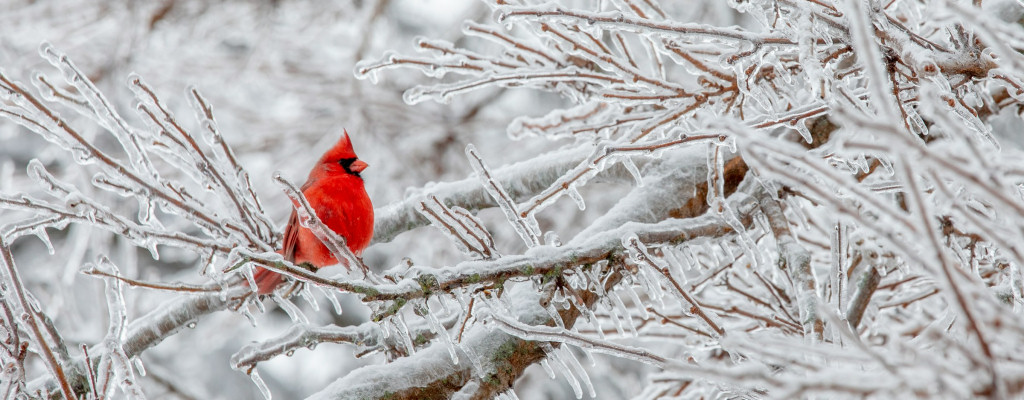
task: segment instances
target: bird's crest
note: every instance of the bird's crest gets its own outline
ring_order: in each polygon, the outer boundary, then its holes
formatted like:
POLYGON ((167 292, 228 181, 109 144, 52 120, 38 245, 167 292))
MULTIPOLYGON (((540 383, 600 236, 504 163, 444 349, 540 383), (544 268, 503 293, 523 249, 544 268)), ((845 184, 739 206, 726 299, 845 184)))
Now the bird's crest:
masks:
POLYGON ((349 136, 347 130, 343 130, 343 135, 333 147, 324 154, 320 161, 322 163, 332 163, 342 159, 357 158, 355 153, 349 136))

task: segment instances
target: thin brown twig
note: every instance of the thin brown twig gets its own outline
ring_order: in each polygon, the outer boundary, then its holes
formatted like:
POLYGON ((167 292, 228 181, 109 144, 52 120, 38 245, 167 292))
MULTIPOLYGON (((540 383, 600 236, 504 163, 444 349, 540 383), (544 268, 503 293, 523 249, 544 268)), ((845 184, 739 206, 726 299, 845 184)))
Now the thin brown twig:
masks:
POLYGON ((25 318, 29 330, 35 339, 39 354, 43 357, 47 367, 57 380, 60 389, 65 398, 70 399, 78 398, 71 387, 63 366, 58 362, 49 343, 45 340, 40 328, 36 314, 27 299, 27 292, 22 283, 10 249, 4 238, 0 238, 0 260, 6 270, 6 276, 11 280, 7 284, 9 290, 13 291, 25 318))
POLYGON ((217 288, 195 285, 189 285, 181 283, 175 284, 158 283, 141 281, 125 277, 118 274, 113 274, 100 270, 95 268, 81 272, 87 275, 113 278, 121 281, 131 286, 164 291, 174 292, 199 293, 217 292, 221 290, 217 288))

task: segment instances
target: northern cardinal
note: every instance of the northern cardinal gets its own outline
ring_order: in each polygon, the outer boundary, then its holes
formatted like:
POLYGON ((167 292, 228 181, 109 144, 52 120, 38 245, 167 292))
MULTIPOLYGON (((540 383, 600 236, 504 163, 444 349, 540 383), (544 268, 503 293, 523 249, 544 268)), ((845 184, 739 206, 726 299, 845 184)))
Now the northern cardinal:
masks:
MULTIPOLYGON (((374 211, 360 174, 369 165, 356 157, 347 130, 342 138, 318 160, 301 189, 316 214, 327 227, 346 239, 347 247, 358 256, 369 244, 373 235, 374 211)), ((293 210, 284 234, 283 247, 279 252, 287 260, 297 264, 307 263, 317 268, 338 264, 337 260, 323 243, 308 229, 300 225, 296 211, 293 210)), ((270 293, 283 282, 282 275, 259 267, 254 276, 260 294, 270 293)))

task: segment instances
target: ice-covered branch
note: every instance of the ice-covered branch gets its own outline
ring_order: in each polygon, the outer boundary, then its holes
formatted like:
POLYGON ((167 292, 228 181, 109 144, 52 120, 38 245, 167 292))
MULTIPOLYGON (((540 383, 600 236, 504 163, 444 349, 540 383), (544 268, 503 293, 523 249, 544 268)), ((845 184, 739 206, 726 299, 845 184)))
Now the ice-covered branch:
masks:
MULTIPOLYGON (((420 202, 428 196, 433 196, 449 206, 459 206, 469 211, 498 206, 475 176, 457 181, 435 183, 419 189, 406 199, 375 209, 375 224, 374 243, 387 242, 399 234, 418 227, 427 225, 429 221, 418 212, 420 202)), ((494 169, 492 173, 493 179, 501 184, 511 198, 521 198, 533 195, 549 187, 566 172, 590 156, 591 150, 587 148, 573 148, 540 155, 531 159, 494 169)), ((633 179, 625 168, 611 168, 602 176, 612 180, 633 179)))
MULTIPOLYGON (((401 398, 420 398, 425 395, 446 396, 463 388, 474 374, 483 378, 493 373, 498 384, 482 384, 473 392, 485 397, 499 393, 527 366, 539 359, 543 353, 537 343, 526 342, 506 334, 493 334, 487 326, 475 325, 471 327, 460 347, 473 350, 467 354, 487 360, 500 353, 510 357, 501 361, 509 364, 510 369, 502 374, 489 371, 480 371, 464 362, 456 364, 436 353, 442 351, 444 346, 439 344, 385 366, 364 367, 335 382, 312 398, 345 398, 362 396, 376 398, 385 393, 401 398), (395 373, 414 378, 395 381, 395 373)), ((613 271, 621 271, 629 252, 622 246, 622 237, 633 234, 645 242, 666 245, 704 238, 718 237, 733 232, 733 228, 715 215, 708 214, 688 219, 672 219, 666 212, 661 222, 650 224, 629 223, 579 241, 580 246, 557 249, 540 246, 522 256, 506 256, 498 261, 504 261, 505 265, 485 265, 480 261, 465 262, 454 270, 478 271, 480 280, 505 273, 514 275, 526 271, 548 275, 553 272, 559 274, 580 265, 606 261, 613 271)), ((523 322, 535 325, 551 322, 552 315, 532 303, 538 294, 532 292, 528 301, 517 300, 511 315, 523 322)), ((574 306, 567 314, 557 317, 565 319, 565 326, 571 326, 582 311, 574 306)), ((506 294, 515 298, 525 291, 530 294, 529 283, 513 284, 513 293, 506 294)), ((755 207, 742 201, 734 206, 748 219, 755 207)), ((588 310, 600 297, 591 294, 578 306, 588 310)), ((618 277, 601 283, 609 291, 621 278, 622 272, 612 272, 618 277)), ((648 189, 657 185, 647 184, 645 192, 657 199, 663 192, 648 189)), ((676 201, 684 201, 689 194, 677 193, 676 201)), ((447 290, 444 284, 438 284, 438 289, 447 290)), ((439 274, 441 280, 447 274, 439 274)))
MULTIPOLYGON (((1024 32, 1018 24, 1024 7, 1012 0, 934 2, 841 0, 657 1, 564 2, 486 0, 464 10, 463 29, 410 40, 407 31, 429 32, 430 14, 417 15, 413 31, 403 19, 400 37, 380 36, 402 10, 383 0, 329 12, 297 6, 260 8, 260 26, 288 23, 300 28, 280 35, 253 35, 233 23, 251 4, 216 16, 231 38, 197 24, 210 39, 182 36, 201 53, 163 52, 177 35, 175 17, 204 22, 217 4, 196 12, 177 3, 135 10, 153 19, 133 25, 160 35, 161 47, 138 31, 97 68, 91 23, 54 24, 87 34, 80 65, 46 45, 39 52, 63 79, 36 73, 27 86, 10 77, 23 74, 15 56, 0 77, 0 135, 0 196, 4 291, 0 301, 0 396, 121 396, 196 381, 196 397, 206 397, 195 374, 177 355, 197 352, 151 349, 214 312, 231 309, 261 325, 293 324, 263 344, 212 341, 239 350, 231 360, 266 396, 320 391, 314 398, 513 398, 517 396, 680 398, 1016 398, 1024 391, 1024 361, 1007 350, 1023 346, 1024 172, 1020 109, 1024 108, 1024 32), (380 276, 308 271, 276 254, 279 237, 258 195, 271 180, 248 174, 289 158, 338 121, 358 126, 360 155, 369 160, 393 157, 364 176, 377 204, 374 245, 366 252, 370 266, 398 265, 380 276), (264 305, 245 285, 254 264, 307 283, 296 297, 318 310, 312 291, 352 293, 370 312, 316 324, 314 312, 280 295, 271 297, 284 313, 251 314, 264 305), (361 355, 381 350, 386 361, 356 370, 319 389, 299 368, 258 368, 266 360, 323 342, 354 343, 361 355), (85 272, 106 284, 106 291, 75 281, 83 261, 108 253, 124 273, 105 263, 85 272), (204 71, 200 77, 172 70, 171 80, 139 64, 174 65, 154 52, 189 61, 189 71, 204 71), (162 101, 156 89, 180 81, 202 84, 209 99, 190 86, 181 101, 162 101), (434 225, 463 252, 452 256, 413 228, 434 225), (131 74, 126 97, 106 87, 121 70, 138 70, 154 80, 152 87, 131 74), (566 381, 565 393, 523 375, 531 364, 566 381), (334 73, 353 66, 356 79, 398 78, 377 90, 334 73), (79 321, 80 299, 100 299, 106 310, 79 321), (324 28, 316 23, 340 15, 359 19, 354 29, 324 28), (35 235, 60 262, 42 262, 34 244, 12 243, 35 235), (149 350, 146 362, 172 378, 144 376, 138 356, 149 350), (494 216, 507 220, 516 231, 488 230, 494 216), (209 61, 204 40, 231 54, 209 61), (393 52, 393 39, 412 43, 413 55, 393 52), (248 90, 243 96, 210 83, 218 80, 248 90), (423 185, 423 181, 460 174, 467 179, 423 185), (21 146, 25 132, 47 142, 21 146), (74 328, 70 355, 61 333, 74 328), (356 40, 335 40, 342 31, 356 32, 356 40), (469 142, 468 158, 450 157, 469 142), (152 257, 139 256, 132 245, 151 250, 152 257), (245 73, 222 80, 221 69, 245 73), (580 209, 568 212, 563 196, 580 209), (125 285, 156 290, 121 291, 125 285)), ((284 184, 299 217, 348 265, 360 261, 316 217, 294 185, 284 184)), ((21 33, 47 6, 37 0, 28 11, 0 14, 12 46, 39 39, 21 33)))
POLYGON ((28 294, 15 264, 9 245, 4 238, 0 238, 0 261, 3 265, 4 286, 14 294, 14 304, 16 304, 16 310, 22 317, 21 319, 24 323, 23 329, 30 333, 36 348, 35 351, 42 356, 46 367, 56 380, 58 384, 58 388, 65 398, 77 398, 71 386, 81 378, 80 373, 72 368, 73 374, 68 374, 69 365, 63 365, 56 355, 51 343, 44 336, 41 318, 41 310, 30 303, 28 294))
POLYGON ((761 199, 760 205, 776 240, 780 257, 780 268, 789 269, 796 280, 796 286, 799 310, 805 333, 817 339, 821 341, 824 329, 823 322, 818 316, 819 300, 816 279, 811 268, 811 253, 803 246, 799 244, 789 228, 790 224, 784 215, 778 201, 766 196, 761 199))
POLYGON ((368 269, 356 255, 349 249, 345 238, 339 235, 330 229, 323 223, 305 197, 300 189, 276 172, 273 179, 281 185, 286 193, 293 203, 293 210, 297 213, 299 223, 311 231, 328 249, 333 256, 337 258, 350 272, 353 265, 357 266, 360 271, 365 275, 369 273, 368 269))
POLYGON ((238 351, 231 359, 232 367, 239 370, 251 370, 258 363, 282 354, 292 354, 296 349, 306 348, 313 349, 321 343, 350 343, 363 348, 373 348, 379 346, 384 339, 379 327, 376 323, 368 322, 357 326, 339 327, 334 325, 321 327, 317 327, 305 325, 293 325, 287 332, 276 338, 265 342, 252 344, 238 351))
POLYGON ((618 29, 642 32, 658 32, 717 39, 737 40, 760 44, 794 44, 788 37, 764 35, 736 29, 721 28, 694 24, 684 24, 656 21, 647 19, 630 17, 621 12, 601 13, 594 13, 560 8, 542 7, 508 7, 502 10, 498 20, 532 17, 537 17, 541 20, 551 20, 556 21, 563 20, 576 24, 581 22, 613 29, 618 29))

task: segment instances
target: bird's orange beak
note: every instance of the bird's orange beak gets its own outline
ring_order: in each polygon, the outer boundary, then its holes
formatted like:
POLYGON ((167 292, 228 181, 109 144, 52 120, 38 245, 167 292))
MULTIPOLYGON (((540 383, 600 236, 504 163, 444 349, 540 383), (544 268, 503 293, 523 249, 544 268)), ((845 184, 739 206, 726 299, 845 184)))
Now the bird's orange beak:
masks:
POLYGON ((361 160, 356 160, 350 165, 349 169, 354 172, 356 173, 360 173, 361 172, 368 167, 367 163, 361 160))

